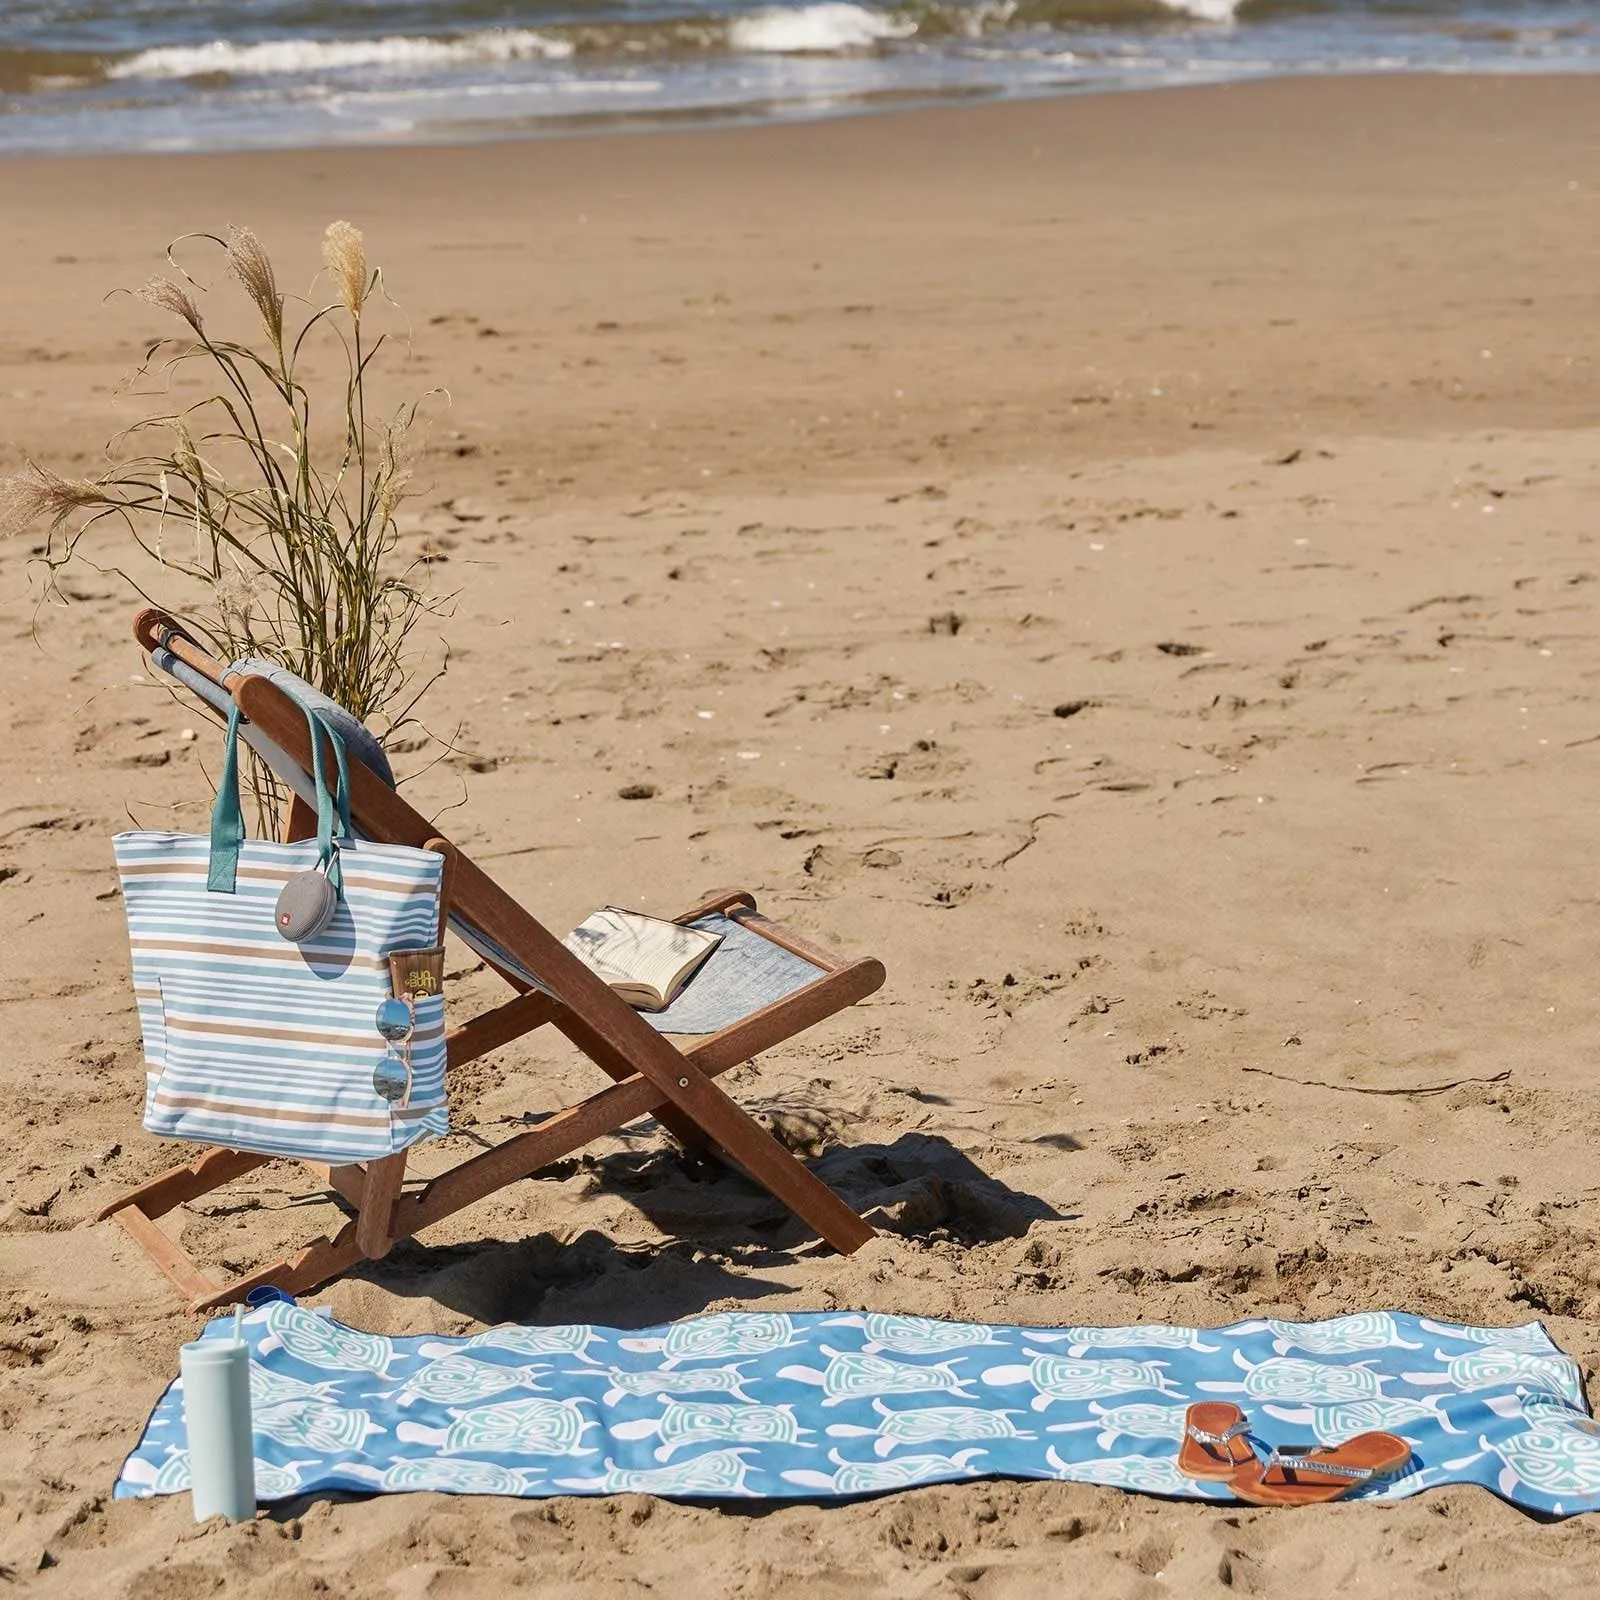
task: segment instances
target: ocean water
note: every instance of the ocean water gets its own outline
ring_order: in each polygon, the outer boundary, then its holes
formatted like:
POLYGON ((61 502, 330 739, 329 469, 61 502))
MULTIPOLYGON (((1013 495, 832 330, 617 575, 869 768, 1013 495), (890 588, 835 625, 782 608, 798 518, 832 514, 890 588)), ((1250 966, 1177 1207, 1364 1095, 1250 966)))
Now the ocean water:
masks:
POLYGON ((852 0, 338 0, 0 0, 0 153, 218 149, 356 143, 469 141, 596 128, 804 118, 958 99, 1019 97, 1305 73, 1393 71, 1592 72, 1600 68, 1600 0, 917 0, 865 5, 852 0))

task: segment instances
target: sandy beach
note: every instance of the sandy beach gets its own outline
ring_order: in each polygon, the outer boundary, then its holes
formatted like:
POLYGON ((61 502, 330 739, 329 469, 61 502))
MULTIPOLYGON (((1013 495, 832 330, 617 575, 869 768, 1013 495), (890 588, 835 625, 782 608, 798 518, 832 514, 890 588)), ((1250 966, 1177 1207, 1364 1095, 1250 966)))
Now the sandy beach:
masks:
MULTIPOLYGON (((816 938, 888 965, 881 994, 730 1078, 886 1229, 850 1260, 820 1249, 739 1178, 691 1179, 650 1123, 482 1203, 314 1297, 374 1332, 461 1332, 504 1319, 642 1324, 711 1309, 859 1308, 1030 1323, 1218 1322, 1393 1308, 1494 1325, 1539 1319, 1587 1372, 1600 1360, 1600 1187, 1595 1180, 1593 791, 1600 772, 1595 251, 1600 103, 1587 77, 1309 79, 934 111, 804 125, 440 148, 0 162, 7 247, 0 310, 0 470, 33 458, 86 474, 135 413, 114 391, 163 322, 128 297, 185 230, 253 226, 295 287, 309 282, 328 220, 359 224, 411 331, 400 386, 449 390, 426 441, 411 538, 457 600, 429 720, 457 749, 407 753, 411 797, 560 932, 606 901, 669 914, 730 882, 816 938)), ((36 614, 23 539, 0 544, 0 910, 0 1574, 21 1592, 57 1597, 626 1596, 1004 1597, 1592 1595, 1600 1572, 1600 1521, 1539 1522, 1476 1489, 1297 1513, 1208 1508, 1075 1485, 972 1482, 845 1505, 733 1511, 637 1498, 539 1501, 411 1495, 289 1505, 242 1527, 193 1527, 187 1498, 111 1502, 112 1480, 198 1321, 98 1206, 179 1158, 138 1127, 144 1076, 109 835, 126 825, 202 827, 216 747, 209 726, 153 685, 128 631, 135 604, 112 576, 80 569, 67 608, 36 614)), ((425 1171, 596 1085, 582 1063, 539 1034, 468 1068, 453 1086, 456 1133, 417 1163, 425 1171)), ((186 1248, 241 1269, 338 1218, 275 1167, 174 1218, 186 1248)), ((449 1004, 464 1016, 497 982, 456 949, 449 1004)))

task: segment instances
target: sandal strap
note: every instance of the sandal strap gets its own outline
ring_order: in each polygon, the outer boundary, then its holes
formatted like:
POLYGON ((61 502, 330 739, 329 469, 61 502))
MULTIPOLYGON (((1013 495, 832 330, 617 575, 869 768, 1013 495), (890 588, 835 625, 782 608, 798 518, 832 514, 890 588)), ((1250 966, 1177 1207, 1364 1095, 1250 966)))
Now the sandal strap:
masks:
POLYGON ((1200 1428, 1191 1423, 1187 1425, 1187 1433, 1189 1437, 1199 1443, 1211 1445, 1225 1445, 1248 1432, 1249 1424, 1247 1419, 1242 1418, 1222 1432, 1211 1432, 1200 1428))
POLYGON ((1374 1468, 1350 1465, 1333 1461, 1326 1458, 1273 1448, 1264 1467, 1264 1473, 1277 1469, 1285 1469, 1343 1479, 1353 1482, 1366 1482, 1374 1476, 1374 1468))

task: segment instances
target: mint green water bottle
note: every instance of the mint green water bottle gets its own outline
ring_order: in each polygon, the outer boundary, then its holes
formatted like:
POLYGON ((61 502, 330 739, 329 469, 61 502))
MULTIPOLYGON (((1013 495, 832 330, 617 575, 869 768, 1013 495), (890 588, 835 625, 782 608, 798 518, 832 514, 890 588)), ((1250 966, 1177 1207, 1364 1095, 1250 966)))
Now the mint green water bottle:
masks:
POLYGON ((249 1372, 249 1347, 241 1335, 242 1312, 235 1317, 232 1338, 201 1340, 182 1346, 179 1356, 192 1483, 193 1514, 197 1523, 219 1513, 231 1523, 253 1518, 256 1506, 249 1372))

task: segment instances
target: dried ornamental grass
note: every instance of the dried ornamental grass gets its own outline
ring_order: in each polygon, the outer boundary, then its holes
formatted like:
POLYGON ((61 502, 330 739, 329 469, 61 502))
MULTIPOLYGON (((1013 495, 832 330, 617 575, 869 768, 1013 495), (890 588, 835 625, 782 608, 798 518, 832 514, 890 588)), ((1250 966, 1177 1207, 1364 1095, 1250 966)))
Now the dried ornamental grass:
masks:
MULTIPOLYGON (((284 665, 348 708, 387 742, 408 722, 444 664, 419 646, 415 631, 447 603, 421 585, 426 574, 400 550, 399 514, 412 483, 406 443, 421 402, 399 407, 375 425, 367 420, 373 365, 388 335, 369 336, 363 322, 383 279, 368 263, 361 232, 342 220, 329 226, 323 240, 324 269, 336 296, 325 305, 285 298, 266 250, 248 229, 186 237, 221 251, 226 275, 240 287, 259 318, 260 336, 253 344, 216 336, 201 311, 201 286, 167 254, 180 280, 158 276, 136 296, 180 320, 186 332, 150 346, 140 376, 159 375, 167 391, 201 375, 207 393, 189 405, 140 420, 113 443, 117 464, 100 479, 68 479, 37 465, 0 485, 0 524, 7 532, 43 523, 49 531, 41 557, 49 597, 63 568, 78 560, 94 565, 90 540, 108 518, 127 529, 144 558, 137 571, 111 566, 143 598, 174 614, 223 660, 256 655, 284 665), (151 437, 161 442, 146 454, 129 447, 151 437)), ((285 796, 265 768, 253 762, 253 777, 264 824, 277 828, 285 796)))

